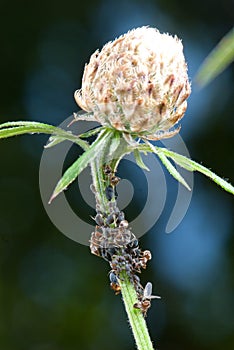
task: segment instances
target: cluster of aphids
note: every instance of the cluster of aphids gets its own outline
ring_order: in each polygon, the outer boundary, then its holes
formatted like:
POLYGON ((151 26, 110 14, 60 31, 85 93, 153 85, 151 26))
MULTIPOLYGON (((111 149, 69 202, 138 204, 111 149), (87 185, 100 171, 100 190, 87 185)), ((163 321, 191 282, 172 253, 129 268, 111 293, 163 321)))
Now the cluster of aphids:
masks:
POLYGON ((146 269, 147 263, 151 258, 151 252, 148 250, 142 251, 139 246, 138 240, 128 227, 129 226, 123 212, 118 209, 116 202, 117 195, 116 186, 121 179, 115 175, 110 166, 106 165, 103 170, 106 187, 106 197, 108 201, 108 212, 102 213, 97 202, 97 213, 95 217, 96 224, 95 231, 92 233, 90 241, 90 248, 92 253, 103 258, 110 263, 111 269, 109 276, 110 278, 110 285, 117 295, 121 289, 119 283, 120 273, 125 270, 130 280, 134 285, 138 297, 138 301, 134 305, 135 308, 141 309, 145 316, 150 305, 150 299, 155 298, 154 296, 151 296, 152 289, 152 285, 149 281, 144 289, 141 284, 138 274, 141 273, 141 269, 146 269))

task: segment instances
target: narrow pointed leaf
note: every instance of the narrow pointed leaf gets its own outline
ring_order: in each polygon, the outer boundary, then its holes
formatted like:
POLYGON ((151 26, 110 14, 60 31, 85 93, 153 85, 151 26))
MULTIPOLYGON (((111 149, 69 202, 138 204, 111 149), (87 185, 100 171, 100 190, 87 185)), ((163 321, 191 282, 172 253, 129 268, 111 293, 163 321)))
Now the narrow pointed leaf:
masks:
POLYGON ((228 192, 232 194, 234 194, 234 186, 233 186, 228 182, 204 166, 184 156, 169 150, 167 148, 163 148, 154 146, 147 143, 147 146, 146 144, 137 146, 139 147, 137 148, 142 151, 153 152, 155 153, 152 149, 153 146, 157 152, 162 152, 166 157, 170 158, 177 164, 183 168, 189 171, 197 171, 203 174, 209 178, 228 192))
POLYGON ((160 148, 158 147, 153 146, 150 142, 147 142, 151 149, 160 159, 169 172, 172 176, 189 190, 191 190, 189 186, 181 175, 164 154, 162 153, 160 148))
POLYGON ((51 136, 49 139, 49 140, 45 146, 43 147, 47 149, 59 144, 60 143, 66 140, 64 137, 56 136, 51 136))
POLYGON ((104 132, 100 135, 99 135, 98 139, 94 141, 92 145, 67 169, 62 177, 59 181, 49 201, 50 204, 54 198, 60 193, 68 187, 68 185, 72 183, 77 177, 88 165, 92 160, 97 157, 99 153, 102 149, 105 143, 112 135, 112 133, 108 132, 104 132))
POLYGON ((102 130, 104 129, 102 127, 98 127, 94 129, 92 129, 84 133, 78 135, 80 139, 81 138, 87 138, 95 135, 101 131, 102 130))
POLYGON ((135 149, 134 151, 134 155, 137 165, 141 168, 145 170, 150 171, 150 169, 145 165, 143 161, 140 153, 138 149, 135 149))
POLYGON ((39 122, 21 121, 14 121, 12 122, 7 122, 0 124, 0 129, 5 129, 17 127, 23 127, 27 128, 28 127, 35 128, 39 128, 40 130, 44 130, 45 132, 50 130, 51 131, 58 128, 55 127, 55 126, 39 122))
POLYGON ((26 134, 42 133, 47 134, 53 134, 53 135, 62 137, 64 140, 68 140, 76 143, 84 149, 88 148, 87 142, 83 140, 79 139, 79 137, 75 135, 73 135, 70 131, 68 132, 62 129, 48 124, 37 122, 17 121, 19 122, 8 122, 0 125, 0 138, 6 138, 19 135, 26 134))
POLYGON ((196 168, 193 163, 197 164, 194 161, 182 155, 178 154, 175 152, 171 151, 166 148, 156 147, 161 152, 168 157, 172 159, 175 163, 179 165, 183 168, 189 171, 195 171, 196 169, 196 168))
POLYGON ((234 28, 226 34, 221 40, 218 45, 214 48, 204 61, 199 69, 195 79, 200 86, 205 86, 227 67, 234 59, 234 28))
POLYGON ((90 147, 89 146, 88 142, 80 139, 75 135, 71 134, 69 134, 65 137, 64 137, 56 135, 52 135, 49 139, 47 143, 44 147, 45 149, 50 148, 64 141, 70 141, 77 144, 82 148, 85 150, 86 150, 90 147))
POLYGON ((166 156, 171 158, 177 164, 186 169, 190 171, 197 171, 207 176, 208 177, 228 192, 234 194, 234 187, 229 183, 225 180, 223 179, 207 168, 196 162, 184 156, 168 150, 168 149, 164 148, 160 148, 161 152, 163 152, 166 156))
POLYGON ((171 175, 179 182, 183 185, 189 190, 191 190, 191 189, 179 172, 177 170, 168 159, 164 154, 159 152, 157 154, 160 159, 171 175))

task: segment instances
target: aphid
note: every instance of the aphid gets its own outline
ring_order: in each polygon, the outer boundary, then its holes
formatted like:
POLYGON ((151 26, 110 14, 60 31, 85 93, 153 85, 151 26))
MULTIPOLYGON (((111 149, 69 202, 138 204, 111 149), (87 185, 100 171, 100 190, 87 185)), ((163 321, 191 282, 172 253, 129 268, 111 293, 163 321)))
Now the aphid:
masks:
POLYGON ((106 175, 109 180, 110 185, 112 185, 114 187, 119 183, 121 179, 119 177, 115 176, 115 173, 109 165, 105 165, 103 171, 105 175, 106 175))
POLYGON ((109 262, 112 260, 112 255, 109 250, 110 249, 104 248, 99 248, 100 252, 100 256, 105 260, 109 262))
POLYGON ((128 250, 138 248, 139 243, 137 239, 135 237, 132 241, 127 244, 127 248, 130 249, 128 250))
POLYGON ((111 268, 113 269, 116 274, 117 275, 118 275, 122 272, 121 271, 125 270, 125 257, 124 257, 120 255, 114 255, 116 256, 112 256, 112 259, 110 263, 111 268))
POLYGON ((148 281, 144 289, 142 298, 137 302, 133 305, 135 309, 136 308, 141 310, 144 316, 146 316, 147 312, 151 305, 151 299, 159 299, 162 297, 158 296, 151 295, 152 293, 152 283, 148 281))
POLYGON ((116 215, 114 214, 110 214, 106 219, 106 221, 105 221, 107 225, 110 225, 116 222, 116 215))
POLYGON ((133 276, 133 280, 135 284, 140 284, 140 280, 139 275, 138 277, 135 273, 133 276))
POLYGON ((104 224, 104 222, 103 215, 99 213, 97 215, 96 213, 95 220, 96 224, 99 226, 103 226, 104 224))
POLYGON ((116 246, 112 245, 112 244, 108 246, 108 242, 107 241, 103 242, 106 246, 105 247, 101 247, 100 250, 100 254, 102 258, 111 263, 113 260, 113 255, 116 255, 118 252, 118 248, 116 246))
POLYGON ((144 252, 143 250, 142 257, 140 259, 142 268, 145 269, 146 269, 147 262, 150 260, 151 260, 152 256, 150 251, 149 250, 145 250, 144 252))
POLYGON ((90 242, 90 249, 92 254, 99 256, 101 256, 100 253, 100 246, 102 238, 102 233, 96 230, 93 233, 92 231, 90 242))
POLYGON ((151 260, 152 256, 150 251, 149 250, 145 250, 144 252, 143 250, 143 257, 147 259, 147 260, 151 260))
POLYGON ((112 269, 109 274, 109 278, 111 283, 119 284, 118 283, 118 279, 116 275, 112 269))
POLYGON ((119 210, 117 206, 115 200, 114 202, 110 201, 108 204, 108 206, 111 214, 112 213, 113 213, 117 215, 119 212, 119 210))
POLYGON ((138 296, 138 298, 142 297, 144 288, 142 286, 140 282, 140 280, 139 275, 138 277, 135 273, 133 276, 133 280, 134 286, 138 296))
POLYGON ((118 214, 117 218, 119 222, 123 221, 125 219, 125 215, 123 211, 119 211, 118 214))
POLYGON ((129 224, 127 220, 123 220, 119 223, 119 227, 128 228, 129 224))
POLYGON ((117 254, 117 248, 112 246, 113 247, 109 247, 107 248, 108 252, 111 256, 112 258, 112 256, 117 254))
POLYGON ((114 194, 116 200, 118 198, 118 194, 116 188, 114 186, 114 194))
POLYGON ((115 194, 113 187, 109 185, 109 186, 106 187, 105 192, 106 196, 108 201, 111 201, 113 198, 115 194))
POLYGON ((109 165, 105 165, 103 170, 104 174, 108 176, 113 174, 113 170, 112 169, 109 165))
POLYGON ((126 261, 124 265, 124 268, 128 276, 133 280, 132 273, 132 265, 126 261))
POLYGON ((110 177, 110 182, 112 186, 116 186, 120 181, 121 179, 118 177, 114 175, 110 177))

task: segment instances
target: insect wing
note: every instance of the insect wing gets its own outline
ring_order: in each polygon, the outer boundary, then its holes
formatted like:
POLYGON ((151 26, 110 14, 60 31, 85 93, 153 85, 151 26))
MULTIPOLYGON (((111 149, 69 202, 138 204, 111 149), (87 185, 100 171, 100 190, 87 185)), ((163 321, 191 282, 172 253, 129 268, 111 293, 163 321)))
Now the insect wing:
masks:
POLYGON ((152 284, 151 282, 147 282, 147 283, 144 289, 143 296, 144 299, 149 299, 151 298, 152 290, 152 284))
POLYGON ((148 282, 145 287, 143 294, 143 298, 146 299, 161 299, 161 297, 159 296, 150 295, 152 294, 152 283, 150 282, 148 282))

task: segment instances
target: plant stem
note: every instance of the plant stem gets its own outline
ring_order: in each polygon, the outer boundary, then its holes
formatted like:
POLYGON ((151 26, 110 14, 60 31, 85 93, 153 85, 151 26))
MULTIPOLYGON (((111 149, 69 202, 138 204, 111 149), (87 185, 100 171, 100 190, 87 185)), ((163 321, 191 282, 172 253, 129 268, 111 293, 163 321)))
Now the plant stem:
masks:
POLYGON ((103 167, 104 163, 103 156, 105 152, 103 149, 103 153, 101 157, 95 158, 91 163, 90 161, 92 179, 95 190, 96 205, 96 209, 98 209, 102 212, 107 213, 109 209, 108 208, 108 201, 105 194, 105 183, 103 171, 103 167))
POLYGON ((121 273, 120 276, 119 282, 121 289, 122 296, 125 307, 135 340, 138 350, 153 350, 153 346, 149 334, 145 320, 141 310, 134 308, 133 306, 137 301, 137 295, 133 285, 130 281, 126 273, 121 273))
MULTIPOLYGON (((138 350, 153 350, 152 342, 151 342, 147 327, 142 311, 133 307, 134 303, 136 303, 138 299, 134 286, 130 281, 125 271, 121 271, 119 278, 119 282, 121 289, 122 296, 125 307, 129 320, 138 350)), ((91 162, 90 162, 93 185, 95 189, 96 205, 97 209, 103 212, 107 213, 109 209, 108 208, 108 201, 105 194, 105 185, 103 169, 103 165, 105 162, 105 155, 106 151, 104 148, 102 155, 91 162)))

